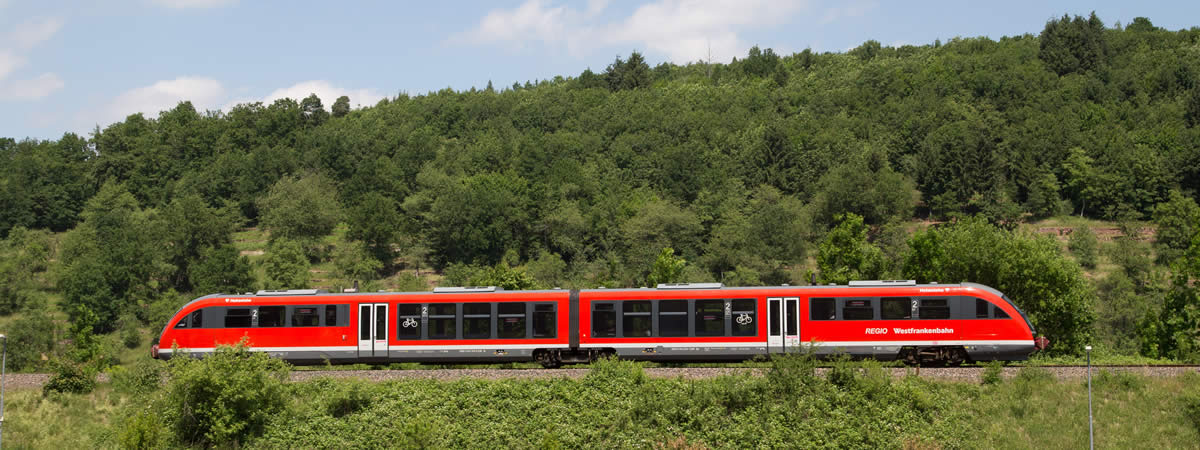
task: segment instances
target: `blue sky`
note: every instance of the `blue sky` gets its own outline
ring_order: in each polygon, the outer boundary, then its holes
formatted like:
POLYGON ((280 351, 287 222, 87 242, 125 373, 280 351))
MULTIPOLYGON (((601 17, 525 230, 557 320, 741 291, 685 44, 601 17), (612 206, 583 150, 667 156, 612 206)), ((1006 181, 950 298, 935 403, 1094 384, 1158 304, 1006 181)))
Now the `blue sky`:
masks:
POLYGON ((365 1, 138 0, 0 0, 0 137, 55 139, 68 131, 85 134, 139 111, 151 115, 189 99, 200 109, 226 109, 239 103, 318 94, 328 107, 338 95, 349 95, 353 105, 367 105, 401 92, 419 94, 448 87, 461 90, 493 81, 497 87, 558 75, 573 76, 588 68, 600 71, 617 56, 641 50, 652 65, 660 62, 727 61, 755 44, 785 54, 809 48, 819 51, 844 51, 872 38, 886 45, 923 44, 960 36, 1001 36, 1039 33, 1047 20, 1065 13, 1085 15, 1094 10, 1108 26, 1142 16, 1171 31, 1200 25, 1200 2, 1063 1, 1053 2, 1015 0, 1002 2, 845 0, 841 1, 683 0, 614 1, 600 0, 570 2, 546 0, 435 2, 365 1))

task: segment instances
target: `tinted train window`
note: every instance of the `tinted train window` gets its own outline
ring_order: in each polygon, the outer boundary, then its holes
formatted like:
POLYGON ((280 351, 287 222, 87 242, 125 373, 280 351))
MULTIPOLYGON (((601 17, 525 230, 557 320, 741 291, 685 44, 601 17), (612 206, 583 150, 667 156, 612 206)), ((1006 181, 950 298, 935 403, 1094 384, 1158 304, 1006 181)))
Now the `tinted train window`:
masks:
POLYGON ((798 334, 798 321, 799 314, 798 299, 785 299, 785 313, 786 317, 785 324, 785 331, 786 335, 791 336, 798 334))
POLYGON ((623 337, 647 337, 651 336, 652 329, 651 316, 651 303, 648 301, 627 301, 623 303, 623 337))
POLYGON ((201 310, 198 310, 191 313, 191 328, 203 328, 203 314, 201 310))
POLYGON ((469 339, 486 339, 491 337, 491 303, 468 303, 463 305, 463 337, 469 339))
POLYGON ((695 336, 718 336, 725 335, 724 300, 695 300, 695 336))
POLYGON ((225 312, 224 323, 224 327, 229 328, 234 328, 251 327, 251 308, 227 308, 225 312))
POLYGON ((862 299, 844 300, 842 315, 844 320, 872 320, 875 318, 871 300, 862 299))
POLYGON ((770 313, 768 314, 769 318, 769 334, 772 336, 779 336, 781 331, 780 321, 781 307, 780 308, 781 300, 777 299, 769 299, 768 302, 770 313))
POLYGON ((342 320, 338 320, 337 313, 337 305, 325 305, 325 326, 342 326, 347 325, 340 322, 342 320))
POLYGON ((950 319, 950 308, 946 299, 923 299, 920 301, 919 318, 924 319, 950 319))
MULTIPOLYGON (((814 298, 810 300, 810 320, 833 320, 836 318, 835 313, 834 299, 830 298, 814 298)), ((778 327, 774 323, 779 314, 778 311, 773 310, 772 319, 772 335, 777 335, 778 327)))
POLYGON ((178 329, 187 328, 188 326, 189 316, 184 316, 183 318, 178 321, 174 328, 178 329))
POLYGON ((429 304, 428 329, 429 339, 457 339, 456 324, 457 304, 429 304))
POLYGON ((994 318, 1003 319, 1008 319, 1009 317, 1007 313, 1003 310, 998 307, 993 305, 993 314, 994 318))
POLYGON ((285 306, 263 306, 259 308, 259 316, 258 327, 280 327, 284 326, 284 318, 285 306))
POLYGON ((592 332, 593 337, 616 337, 616 324, 617 326, 615 307, 615 303, 593 303, 592 322, 593 329, 592 332))
POLYGON ((880 300, 881 308, 881 317, 885 320, 911 319, 912 314, 910 299, 906 297, 896 297, 892 298, 883 298, 880 300))
POLYGON ((527 333, 526 326, 526 303, 511 302, 498 304, 498 338, 526 338, 527 333))
POLYGON ((975 299, 975 317, 985 319, 989 318, 989 304, 986 300, 980 299, 975 299))
POLYGON ((298 307, 293 307, 291 319, 291 326, 300 327, 319 326, 321 318, 317 310, 317 306, 300 306, 298 307))
POLYGON ((552 338, 556 337, 555 315, 555 304, 537 304, 534 306, 533 321, 533 338, 552 338))
POLYGON ((398 320, 397 321, 397 339, 421 339, 421 326, 420 328, 421 317, 420 313, 421 305, 417 304, 397 304, 396 307, 398 320))
POLYGON ((752 299, 737 299, 732 300, 733 330, 732 332, 733 336, 753 336, 757 334, 756 300, 752 299))
POLYGON ((660 336, 671 337, 688 336, 688 300, 663 300, 658 302, 659 310, 659 326, 660 336))

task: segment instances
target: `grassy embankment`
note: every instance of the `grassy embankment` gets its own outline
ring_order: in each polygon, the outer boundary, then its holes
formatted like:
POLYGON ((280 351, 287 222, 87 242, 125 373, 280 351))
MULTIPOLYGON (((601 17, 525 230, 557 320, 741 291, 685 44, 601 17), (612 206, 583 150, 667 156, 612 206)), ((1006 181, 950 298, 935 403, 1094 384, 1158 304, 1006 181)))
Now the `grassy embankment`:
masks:
MULTIPOLYGON (((601 362, 584 379, 508 380, 405 380, 374 384, 357 380, 322 380, 286 384, 284 411, 271 418, 264 433, 238 444, 254 447, 575 447, 661 447, 678 448, 780 446, 794 447, 923 448, 1080 448, 1087 444, 1087 391, 1083 380, 1056 380, 1040 368, 1023 369, 1016 377, 983 385, 912 378, 892 379, 878 370, 878 365, 840 363, 824 376, 814 375, 808 361, 786 360, 773 365, 764 377, 745 375, 696 380, 648 378, 636 363, 601 362)), ((1186 448, 1200 443, 1200 375, 1154 378, 1101 372, 1094 381, 1096 437, 1100 447, 1186 448)), ((128 418, 150 406, 158 392, 127 394, 118 382, 86 395, 53 394, 46 398, 37 390, 10 391, 4 441, 14 448, 112 447, 130 435, 128 418)))

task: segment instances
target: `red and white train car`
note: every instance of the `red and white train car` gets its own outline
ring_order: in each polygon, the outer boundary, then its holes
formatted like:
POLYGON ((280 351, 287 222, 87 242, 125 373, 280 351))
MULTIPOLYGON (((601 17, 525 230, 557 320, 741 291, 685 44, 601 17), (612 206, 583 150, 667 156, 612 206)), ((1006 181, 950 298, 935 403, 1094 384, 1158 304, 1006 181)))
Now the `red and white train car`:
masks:
POLYGON ((612 355, 630 359, 669 361, 739 360, 776 353, 810 351, 820 355, 839 353, 888 360, 958 363, 969 360, 1020 360, 1046 345, 1020 310, 999 291, 976 283, 919 285, 911 281, 861 281, 847 285, 726 288, 718 283, 660 285, 656 288, 522 291, 504 291, 492 287, 442 288, 423 293, 329 293, 313 290, 264 291, 251 295, 209 295, 190 302, 174 315, 153 348, 153 356, 166 359, 177 354, 202 355, 221 345, 247 340, 253 350, 263 351, 297 364, 336 363, 538 361, 550 367, 612 355))

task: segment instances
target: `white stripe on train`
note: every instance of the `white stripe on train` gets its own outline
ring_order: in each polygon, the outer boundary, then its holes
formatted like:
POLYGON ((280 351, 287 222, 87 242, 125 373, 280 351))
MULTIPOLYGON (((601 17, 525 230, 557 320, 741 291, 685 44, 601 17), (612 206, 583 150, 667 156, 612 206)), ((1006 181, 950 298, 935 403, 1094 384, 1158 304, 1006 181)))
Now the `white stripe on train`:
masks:
MULTIPOLYGON (((1016 346, 1034 346, 1033 340, 939 340, 935 341, 875 341, 811 342, 812 346, 834 348, 890 347, 917 346, 984 346, 993 345, 1016 346)), ((743 348, 750 347, 766 349, 766 344, 762 342, 654 342, 652 343, 613 343, 581 344, 579 348, 655 348, 659 347, 690 348, 738 347, 743 348)), ((485 346, 467 344, 463 345, 421 345, 389 346, 388 351, 406 351, 473 350, 548 349, 568 349, 567 345, 544 345, 532 344, 485 346)), ((359 351, 357 346, 329 346, 323 347, 305 346, 293 347, 250 347, 256 351, 272 352, 303 351, 329 352, 338 351, 359 351)), ((214 352, 214 347, 206 348, 179 348, 182 352, 214 352)), ((810 342, 788 343, 788 345, 810 346, 810 342)), ((158 350, 166 355, 174 352, 172 348, 158 350)), ((782 344, 774 344, 770 347, 778 348, 782 344)))

